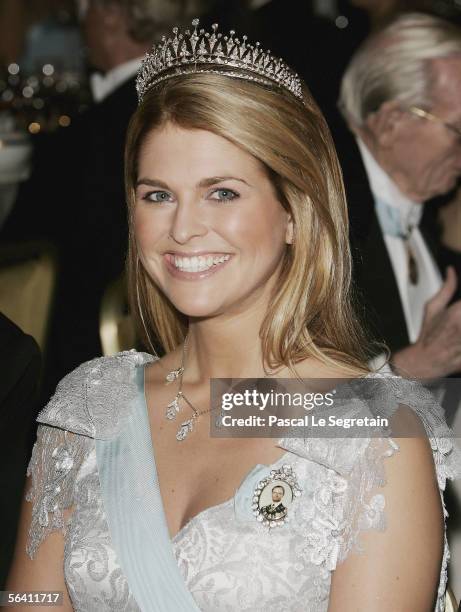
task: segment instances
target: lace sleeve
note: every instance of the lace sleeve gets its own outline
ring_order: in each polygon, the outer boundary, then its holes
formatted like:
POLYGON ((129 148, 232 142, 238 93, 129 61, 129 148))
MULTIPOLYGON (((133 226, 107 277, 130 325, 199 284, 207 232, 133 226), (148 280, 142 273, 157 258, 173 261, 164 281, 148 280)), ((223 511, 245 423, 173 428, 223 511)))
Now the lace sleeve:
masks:
MULTIPOLYGON (((386 485, 385 460, 399 450, 398 442, 390 438, 380 438, 371 440, 364 453, 360 456, 348 478, 347 490, 341 512, 344 519, 344 529, 341 535, 338 556, 338 562, 343 561, 351 551, 364 552, 360 542, 360 537, 363 531, 372 529, 384 531, 386 527, 385 506, 386 485)), ((447 478, 452 478, 457 475, 453 463, 458 463, 460 456, 459 452, 450 439, 432 437, 430 440, 443 511, 444 519, 448 516, 445 506, 443 494, 447 478)), ((444 548, 439 581, 437 602, 435 608, 436 612, 444 610, 444 597, 447 585, 449 552, 446 534, 444 532, 444 548)))
POLYGON ((41 424, 38 428, 37 438, 27 470, 27 476, 32 476, 31 486, 26 495, 26 500, 33 503, 32 516, 27 545, 27 552, 32 559, 39 546, 50 532, 61 528, 65 534, 65 526, 63 518, 63 510, 72 507, 75 479, 84 458, 88 453, 92 441, 90 438, 57 428, 41 424))
POLYGON ((348 475, 341 513, 344 520, 344 528, 339 549, 338 562, 343 561, 352 550, 363 553, 363 549, 360 543, 360 536, 363 531, 372 529, 380 531, 384 531, 386 527, 385 512, 385 488, 386 480, 384 460, 399 450, 398 444, 392 438, 377 438, 370 440, 363 453, 357 456, 353 471, 348 475))

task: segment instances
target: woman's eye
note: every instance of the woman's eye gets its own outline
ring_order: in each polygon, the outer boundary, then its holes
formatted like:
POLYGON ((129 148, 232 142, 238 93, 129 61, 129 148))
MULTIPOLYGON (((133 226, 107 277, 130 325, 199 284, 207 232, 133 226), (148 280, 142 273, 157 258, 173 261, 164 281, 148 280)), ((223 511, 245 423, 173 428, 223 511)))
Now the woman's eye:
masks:
POLYGON ((224 201, 228 201, 233 200, 239 196, 240 195, 236 192, 230 189, 221 188, 214 190, 211 194, 211 199, 215 200, 224 201))
POLYGON ((171 194, 167 192, 163 191, 157 191, 153 192, 150 192, 144 195, 142 199, 153 202, 167 202, 171 200, 171 194))

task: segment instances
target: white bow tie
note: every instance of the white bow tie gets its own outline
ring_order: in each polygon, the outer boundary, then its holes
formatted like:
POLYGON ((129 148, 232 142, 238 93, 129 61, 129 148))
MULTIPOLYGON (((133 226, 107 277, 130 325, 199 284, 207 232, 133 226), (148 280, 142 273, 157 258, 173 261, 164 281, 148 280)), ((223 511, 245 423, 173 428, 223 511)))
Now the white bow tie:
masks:
POLYGON ((411 229, 418 226, 422 215, 423 209, 422 205, 412 208, 405 220, 400 210, 388 204, 380 199, 375 199, 375 209, 384 233, 392 236, 404 238, 408 237, 411 229))

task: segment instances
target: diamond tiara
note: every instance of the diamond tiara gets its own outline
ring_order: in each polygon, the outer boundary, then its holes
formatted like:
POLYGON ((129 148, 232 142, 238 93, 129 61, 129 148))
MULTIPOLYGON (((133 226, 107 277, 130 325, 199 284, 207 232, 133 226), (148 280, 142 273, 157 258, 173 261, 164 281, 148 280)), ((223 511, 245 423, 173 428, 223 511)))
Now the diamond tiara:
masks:
POLYGON ((210 72, 219 73, 234 78, 238 78, 268 85, 275 84, 286 89, 298 99, 303 100, 301 81, 298 75, 282 60, 271 55, 270 51, 263 51, 258 42, 254 45, 247 43, 247 36, 243 36, 241 40, 235 36, 235 32, 231 30, 227 37, 218 32, 218 24, 213 24, 211 33, 199 28, 199 19, 194 19, 192 23, 193 31, 187 30, 182 34, 177 27, 173 28, 173 37, 163 37, 144 58, 136 79, 136 87, 140 103, 146 92, 161 82, 179 75, 210 72))

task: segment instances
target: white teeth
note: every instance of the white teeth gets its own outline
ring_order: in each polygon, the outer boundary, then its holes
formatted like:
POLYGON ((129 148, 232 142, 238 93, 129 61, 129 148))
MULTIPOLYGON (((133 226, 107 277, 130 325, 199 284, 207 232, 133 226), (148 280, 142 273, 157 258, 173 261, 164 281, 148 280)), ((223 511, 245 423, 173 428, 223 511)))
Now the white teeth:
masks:
POLYGON ((183 271, 192 272, 200 272, 205 271, 216 265, 223 263, 229 259, 231 255, 226 255, 216 256, 209 255, 203 256, 184 257, 174 256, 173 260, 176 268, 183 271))

